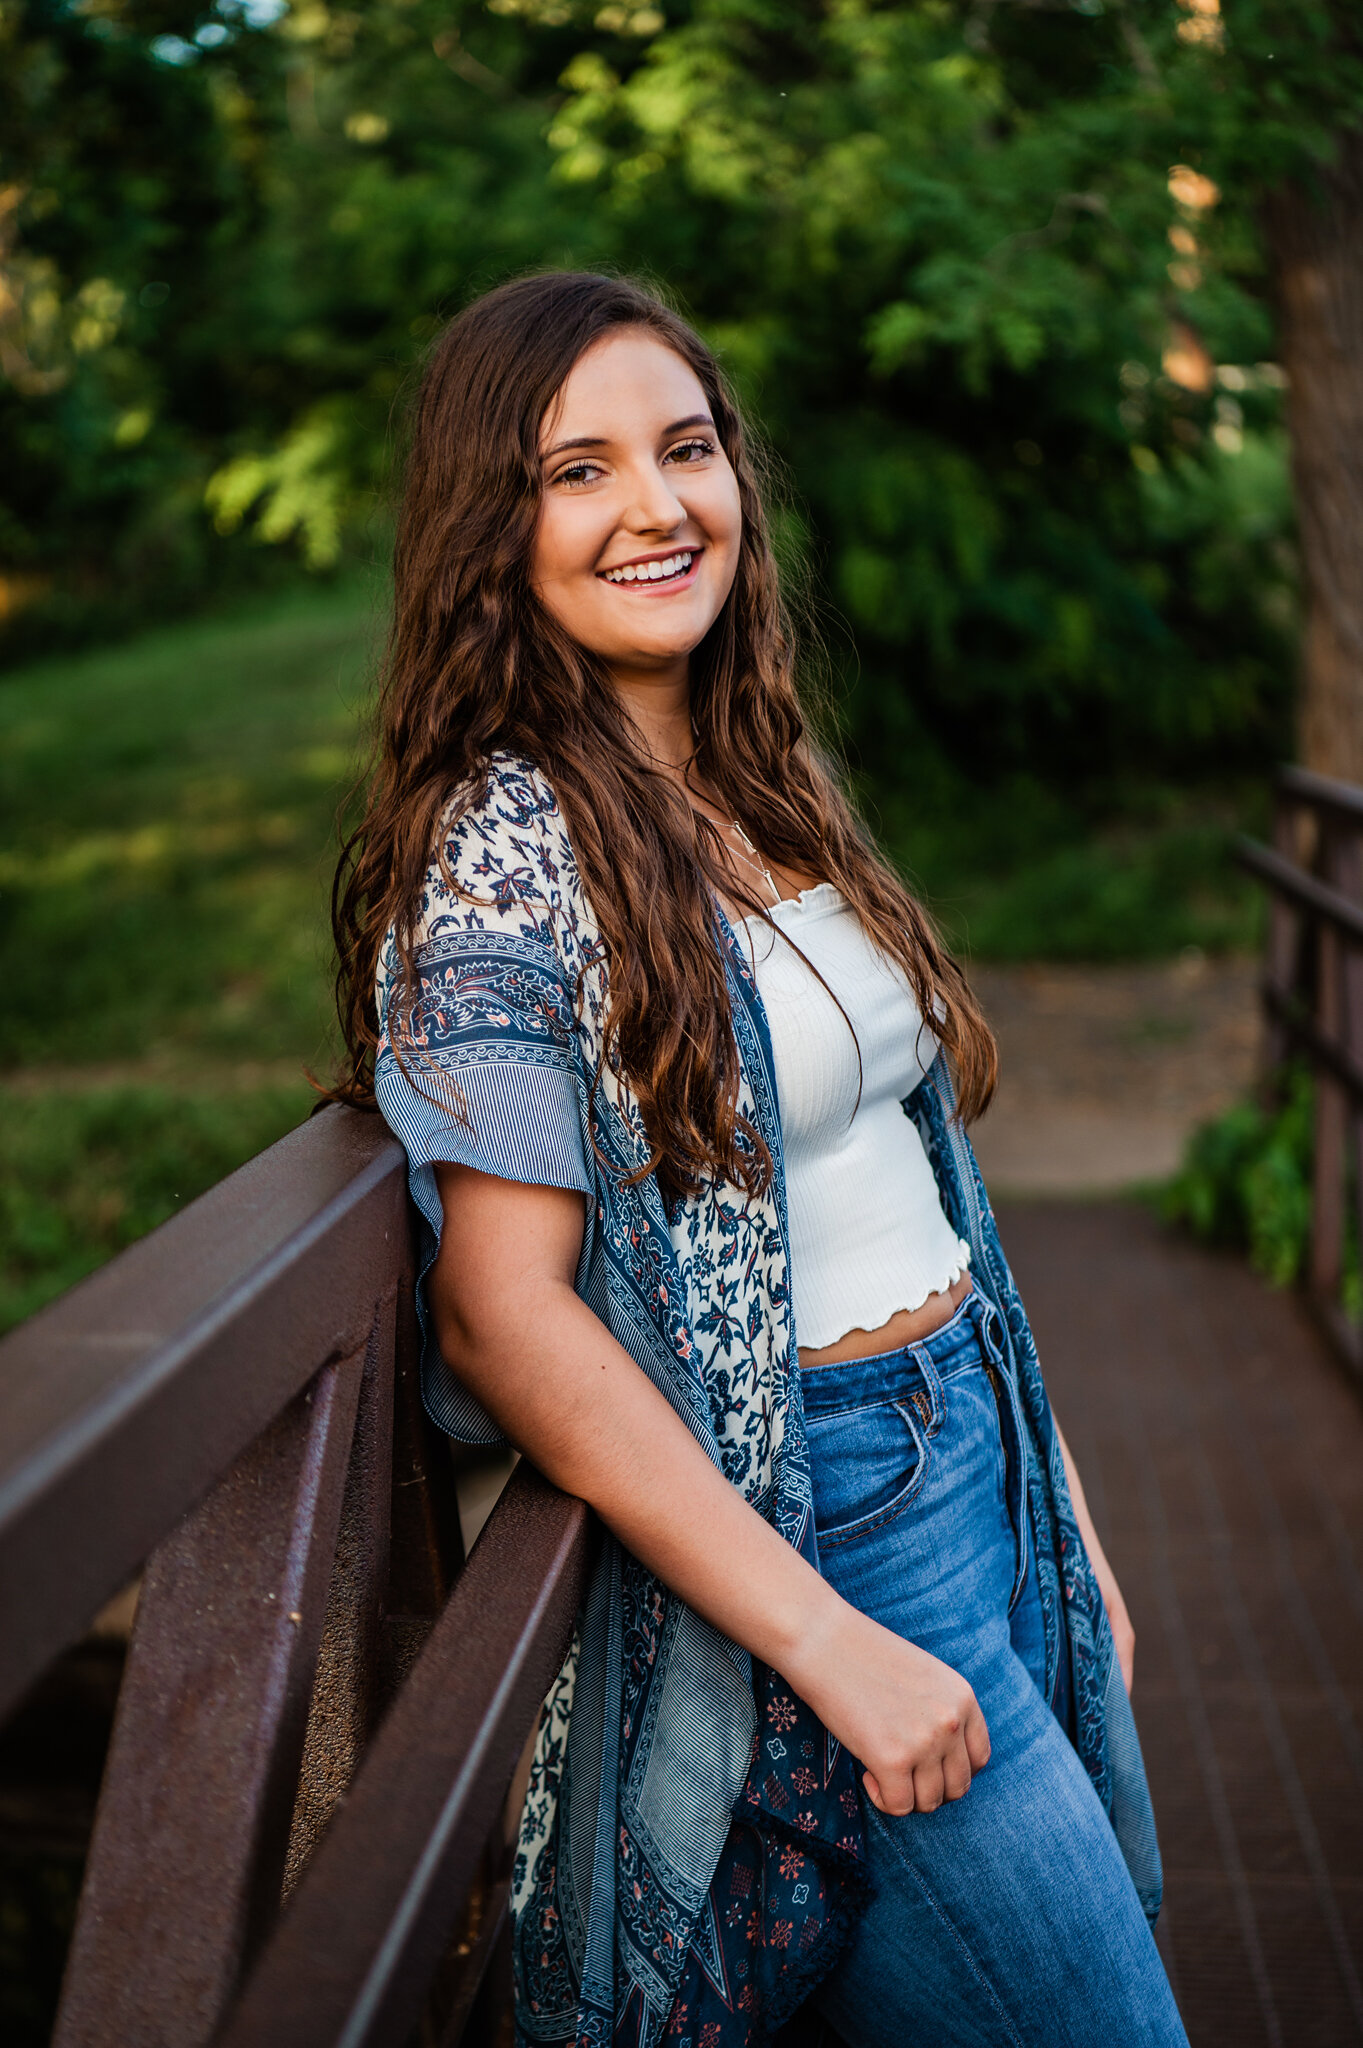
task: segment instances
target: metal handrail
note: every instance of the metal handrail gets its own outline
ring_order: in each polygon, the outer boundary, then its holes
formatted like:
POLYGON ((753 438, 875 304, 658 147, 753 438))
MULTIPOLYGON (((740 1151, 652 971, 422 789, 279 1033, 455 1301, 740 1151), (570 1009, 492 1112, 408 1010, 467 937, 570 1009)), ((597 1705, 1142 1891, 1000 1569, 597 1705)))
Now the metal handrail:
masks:
POLYGON ((404 1154, 377 1116, 331 1107, 234 1174, 0 1341, 0 1714, 62 1647, 76 1637, 176 1522, 326 1361, 348 1356, 364 1340, 378 1296, 394 1287, 407 1236, 404 1154))
MULTIPOLYGON (((1363 906, 1297 866, 1282 855, 1246 836, 1236 841, 1235 852, 1241 865, 1297 907, 1324 921, 1349 938, 1363 943, 1363 906)), ((1357 822, 1363 829, 1363 791, 1358 791, 1361 801, 1357 822)))
POLYGON ((1298 804, 1332 812, 1338 816, 1363 824, 1363 789, 1356 784, 1297 766, 1289 766, 1278 771, 1277 788, 1281 798, 1298 804))
POLYGON ((21 1694, 140 1565, 145 1568, 54 2038, 56 2048, 210 2048, 399 2048, 417 2022, 446 2048, 495 2040, 509 2003, 507 1790, 546 1691, 567 1650, 591 1558, 590 1514, 521 1463, 465 1564, 448 1443, 421 1412, 405 1156, 377 1116, 331 1106, 0 1342, 0 1711, 21 1694))
MULTIPOLYGON (((360 1772, 217 2044, 221 2048, 397 2048, 410 2034, 449 1932, 452 1901, 463 1902, 476 1876, 480 1849, 497 1817, 526 1732, 562 1660, 585 1587, 590 1545, 588 1510, 554 1489, 522 1461, 506 1486, 409 1680, 379 1729, 360 1772)), ((495 1942, 507 1903, 503 1883, 485 1931, 484 1952, 495 1942)))

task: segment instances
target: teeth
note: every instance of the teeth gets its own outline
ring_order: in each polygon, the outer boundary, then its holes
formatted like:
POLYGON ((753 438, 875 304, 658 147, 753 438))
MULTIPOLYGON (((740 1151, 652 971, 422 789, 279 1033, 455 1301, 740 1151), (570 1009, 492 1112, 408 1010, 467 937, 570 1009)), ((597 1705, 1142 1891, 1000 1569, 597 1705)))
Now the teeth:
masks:
POLYGON ((605 580, 620 583, 661 580, 689 571, 693 558, 691 551, 683 551, 666 559, 626 566, 620 569, 606 572, 605 580))

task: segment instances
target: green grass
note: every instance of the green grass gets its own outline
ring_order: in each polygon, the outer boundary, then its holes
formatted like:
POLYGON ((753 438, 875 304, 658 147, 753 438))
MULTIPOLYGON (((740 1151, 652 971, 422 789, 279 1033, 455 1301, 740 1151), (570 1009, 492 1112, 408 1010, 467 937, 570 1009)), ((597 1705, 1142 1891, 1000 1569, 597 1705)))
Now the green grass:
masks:
POLYGON ((265 610, 148 634, 109 653, 53 661, 0 678, 0 952, 6 995, 0 1006, 0 1067, 144 1060, 172 1047, 181 1058, 298 1058, 317 1055, 326 1018, 324 893, 334 858, 334 813, 354 773, 356 708, 372 637, 373 604, 362 594, 296 595, 265 610))
POLYGON ((29 1313, 302 1119, 313 1100, 302 1067, 327 1062, 330 1003, 326 892, 335 855, 335 814, 355 771, 357 710, 373 655, 375 604, 365 589, 305 593, 142 636, 109 652, 50 661, 0 677, 0 986, 0 1328, 29 1313))
POLYGON ((1149 786, 1116 793, 1106 802, 1070 803, 1025 778, 989 791, 930 774, 920 796, 910 787, 879 792, 870 807, 888 847, 934 913, 950 946, 968 958, 1003 962, 1033 960, 1104 962, 1168 957, 1192 945, 1209 952, 1253 949, 1258 943, 1262 910, 1259 893, 1232 861, 1236 830, 1261 827, 1262 788, 1178 792, 1149 786))
POLYGON ((11 1326, 142 1235, 299 1122, 315 1098, 303 1081, 189 1092, 137 1085, 83 1090, 5 1090, 0 1135, 0 1329, 11 1326))
MULTIPOLYGON (((294 593, 144 635, 105 652, 49 660, 0 677, 0 1328, 34 1310, 301 1119, 313 1101, 302 1068, 328 1066, 331 967, 325 901, 335 855, 335 813, 355 773, 357 720, 379 633, 376 593, 356 585, 294 593)), ((877 803, 885 839, 935 907, 952 942, 976 958, 1117 959, 1249 942, 1255 925, 1252 894, 1230 869, 1226 845, 1240 805, 1153 792, 1109 817, 1083 811, 1033 782, 987 792, 920 760, 877 803)))

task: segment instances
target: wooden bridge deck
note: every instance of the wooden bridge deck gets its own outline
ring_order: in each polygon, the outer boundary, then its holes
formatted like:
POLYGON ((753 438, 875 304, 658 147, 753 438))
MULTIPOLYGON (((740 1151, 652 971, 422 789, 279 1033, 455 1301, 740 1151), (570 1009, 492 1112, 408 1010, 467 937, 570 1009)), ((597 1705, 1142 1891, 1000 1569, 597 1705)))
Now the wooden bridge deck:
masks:
POLYGON ((1005 1208, 1002 1233, 1035 1323, 1055 1407, 1081 1466, 1094 1514, 1130 1603, 1138 1635, 1135 1700, 1161 1831, 1168 1889, 1160 1939, 1193 2048, 1344 2048, 1363 2043, 1363 1402, 1296 1299, 1271 1292, 1239 1263, 1198 1251, 1128 1204, 1045 1204, 1005 1208))
MULTIPOLYGON (((1056 1408, 1080 1460, 1096 1517, 1130 1600, 1138 1632, 1136 1703, 1164 1845, 1168 1893, 1160 1937, 1194 2048, 1363 2048, 1363 1402, 1296 1299, 1268 1291, 1239 1261, 1203 1253, 1127 1203, 1005 1205, 1002 1230, 1037 1328, 1056 1408)), ((12 2038, 39 2041, 59 1956, 37 1957, 28 2003, 7 2003, 12 2038)), ((0 1853, 9 1827, 33 1847, 33 1814, 6 1806, 5 1757, 0 1743, 0 1853)), ((63 1786, 75 1765, 92 1788, 99 1757, 64 1744, 63 1786)), ((13 1927, 0 1929, 0 1980, 13 1954, 13 1927)), ((10 1764, 33 1767, 37 1751, 21 1744, 10 1764)), ((74 1871, 79 1844, 60 1840, 74 1871)))

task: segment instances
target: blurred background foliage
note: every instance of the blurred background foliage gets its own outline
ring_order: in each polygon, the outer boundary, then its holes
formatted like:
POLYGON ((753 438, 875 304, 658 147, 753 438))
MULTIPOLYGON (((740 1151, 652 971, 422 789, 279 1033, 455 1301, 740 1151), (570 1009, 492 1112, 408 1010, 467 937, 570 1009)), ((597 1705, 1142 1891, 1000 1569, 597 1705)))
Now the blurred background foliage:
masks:
MULTIPOLYGON (((796 532, 845 627, 849 734, 866 760, 923 746, 973 780, 1024 772, 1054 787, 1255 769, 1283 741, 1294 590, 1274 342, 1254 207, 1272 151, 1257 103, 1237 115, 1222 48, 1215 94, 1204 91, 1208 48, 1179 32, 1221 18, 1168 0, 1063 5, 674 0, 663 6, 557 0, 365 0, 351 8, 277 0, 2 0, 0 114, 6 157, 0 534, 12 656, 44 639, 162 615, 259 568, 271 542, 318 570, 383 543, 376 521, 395 398, 440 318, 493 280, 543 261, 642 268, 664 281, 719 345, 794 479, 796 532)), ((1291 106, 1279 153, 1327 147, 1291 106)))
MULTIPOLYGON (((1165 1219, 1183 1225, 1208 1242, 1247 1251, 1255 1267, 1275 1286, 1287 1287, 1303 1276, 1310 1250, 1315 1089, 1309 1067, 1294 1064, 1275 1078, 1275 1087, 1257 1100, 1238 1103, 1194 1133, 1179 1171, 1161 1192, 1160 1207, 1165 1219)), ((1359 1286, 1356 1228, 1345 1232, 1346 1258, 1343 1293, 1346 1312, 1356 1319, 1363 1304, 1359 1286)))
POLYGON ((491 281, 543 261, 642 268, 666 282, 719 345, 794 479, 796 532, 845 627, 849 736, 867 761, 922 746, 975 781, 1022 772, 1065 788, 1254 770, 1284 739, 1294 583, 1273 335, 1255 207, 1266 182, 1330 147, 1328 7, 1234 4, 1229 51, 1214 0, 909 0, 666 0, 365 0, 347 9, 316 0, 2 0, 0 126, 5 142, 1 539, 11 658, 39 641, 165 614, 260 568, 272 542, 317 570, 383 543, 377 517, 394 400, 439 319, 491 281), (1267 123, 1255 50, 1280 30, 1283 104, 1267 123))
POLYGON ((1299 595, 1264 199, 1290 180, 1310 182, 1363 111, 1363 74, 1341 1, 1189 0, 119 0, 0 0, 0 664, 5 826, 0 916, 7 1003, 1 1009, 11 1176, 25 1177, 45 1090, 138 1088, 60 1123, 78 1213, 37 1223, 9 1279, 14 1303, 154 1212, 134 1189, 101 1194, 112 1131, 142 1103, 151 1145, 185 1145, 156 1185, 161 1209, 222 1169, 210 1118, 170 1133, 176 1100, 230 1094, 244 1157, 282 1119, 307 1107, 299 1059, 325 1056, 323 885, 374 649, 403 396, 439 323, 483 287, 542 263, 629 268, 660 280, 717 345, 789 479, 781 542, 823 611, 834 721, 865 804, 958 943, 978 956, 1111 958, 1248 942, 1254 913, 1226 850, 1290 738, 1299 595))
POLYGON ((329 941, 326 908, 338 790, 354 775, 360 700, 372 650, 373 592, 351 586, 253 597, 205 617, 138 634, 117 648, 54 656, 12 673, 0 683, 0 943, 6 979, 0 1022, 0 1329, 21 1319, 304 1118, 314 1099, 302 1065, 325 1064, 329 941))

